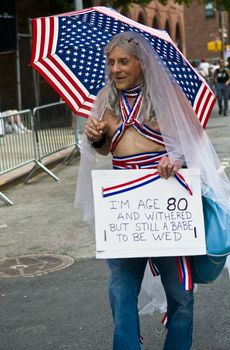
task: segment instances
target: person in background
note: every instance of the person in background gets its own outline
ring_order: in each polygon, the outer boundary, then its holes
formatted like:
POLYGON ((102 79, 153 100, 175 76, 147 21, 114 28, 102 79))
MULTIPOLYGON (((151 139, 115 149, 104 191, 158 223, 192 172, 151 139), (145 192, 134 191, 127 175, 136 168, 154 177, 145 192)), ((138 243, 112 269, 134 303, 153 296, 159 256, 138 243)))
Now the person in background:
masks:
POLYGON ((5 133, 8 134, 14 133, 18 134, 27 133, 31 133, 31 130, 27 129, 22 122, 22 121, 19 114, 16 114, 19 112, 16 110, 9 110, 2 112, 2 114, 3 117, 7 117, 7 119, 5 118, 5 133))
POLYGON ((210 66, 209 62, 205 62, 207 61, 203 58, 202 58, 198 68, 201 75, 206 79, 210 78, 209 77, 209 70, 210 66))
POLYGON ((219 114, 220 116, 223 112, 224 117, 228 115, 228 110, 229 90, 229 86, 230 80, 229 69, 225 67, 225 63, 223 59, 219 59, 219 66, 220 67, 215 70, 213 79, 215 86, 217 99, 218 99, 219 110, 219 114))

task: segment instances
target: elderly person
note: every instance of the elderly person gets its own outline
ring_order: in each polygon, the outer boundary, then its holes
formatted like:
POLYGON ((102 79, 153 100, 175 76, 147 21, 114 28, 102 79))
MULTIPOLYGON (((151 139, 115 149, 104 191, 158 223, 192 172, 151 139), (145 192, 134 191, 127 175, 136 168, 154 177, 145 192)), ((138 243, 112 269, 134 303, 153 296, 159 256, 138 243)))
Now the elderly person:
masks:
MULTIPOLYGON (((156 167, 161 175, 166 178, 175 174, 180 167, 180 163, 172 163, 168 157, 152 105, 147 107, 148 98, 145 87, 142 67, 136 52, 137 41, 133 37, 120 36, 109 44, 106 50, 109 78, 111 82, 111 101, 101 120, 94 118, 89 119, 85 131, 86 135, 95 149, 100 153, 105 154, 112 151, 114 168, 121 166, 126 169, 126 162, 130 164, 130 158, 134 165, 138 167, 138 154, 145 155, 145 162, 147 166, 151 162, 152 168, 156 167), (145 124, 139 124, 140 117, 144 118, 145 124), (141 109, 143 103, 146 107, 141 109), (119 103, 122 107, 119 111, 119 103)), ((140 335, 137 307, 137 300, 147 261, 147 258, 138 259, 111 259, 107 261, 111 272, 109 295, 115 325, 113 350, 140 350, 140 335)), ((178 342, 182 345, 181 349, 189 349, 192 342, 193 296, 192 290, 188 291, 184 290, 179 280, 176 257, 170 258, 154 258, 153 261, 161 275, 168 301, 168 331, 164 349, 179 349, 178 342)), ((144 165, 142 160, 142 169, 144 165)))
MULTIPOLYGON (((210 169, 203 166, 203 160, 206 156, 209 166, 213 164, 209 158, 212 154, 208 145, 203 147, 203 142, 197 140, 203 139, 206 144, 207 137, 192 109, 179 87, 165 69, 160 59, 151 46, 142 36, 132 32, 126 32, 117 35, 110 42, 105 49, 107 60, 108 81, 98 96, 90 117, 86 123, 85 134, 87 138, 84 142, 77 191, 77 205, 84 210, 85 217, 89 217, 91 198, 87 177, 88 163, 92 161, 94 151, 103 155, 112 154, 113 169, 126 169, 153 168, 157 169, 161 177, 167 179, 175 174, 183 165, 195 166, 199 167, 207 185, 213 180, 213 175, 209 180, 210 169)), ((124 258, 122 259, 108 259, 107 263, 110 270, 109 297, 114 324, 113 350, 140 350, 142 341, 140 329, 137 303, 148 258, 124 258)), ((193 315, 193 283, 189 274, 190 283, 188 288, 184 287, 178 272, 178 257, 156 257, 148 259, 155 272, 160 274, 167 300, 167 332, 163 350, 189 350, 192 345, 193 315)), ((186 270, 190 273, 190 264, 189 257, 185 257, 186 270)))

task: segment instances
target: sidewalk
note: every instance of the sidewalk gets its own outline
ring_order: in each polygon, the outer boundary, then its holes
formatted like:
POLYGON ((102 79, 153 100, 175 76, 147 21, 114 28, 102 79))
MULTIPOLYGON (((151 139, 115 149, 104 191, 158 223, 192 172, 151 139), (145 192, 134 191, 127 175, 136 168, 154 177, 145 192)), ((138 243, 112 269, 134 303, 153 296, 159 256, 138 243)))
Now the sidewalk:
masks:
POLYGON ((85 223, 80 221, 79 214, 73 206, 78 167, 79 163, 79 157, 76 157, 69 166, 60 163, 51 171, 61 180, 57 182, 43 172, 31 179, 27 185, 20 183, 11 187, 8 183, 7 189, 4 189, 4 194, 10 198, 14 204, 13 206, 7 206, 0 201, 0 258, 22 255, 33 254, 65 254, 77 258, 89 257, 94 255, 94 238, 88 227, 85 223))

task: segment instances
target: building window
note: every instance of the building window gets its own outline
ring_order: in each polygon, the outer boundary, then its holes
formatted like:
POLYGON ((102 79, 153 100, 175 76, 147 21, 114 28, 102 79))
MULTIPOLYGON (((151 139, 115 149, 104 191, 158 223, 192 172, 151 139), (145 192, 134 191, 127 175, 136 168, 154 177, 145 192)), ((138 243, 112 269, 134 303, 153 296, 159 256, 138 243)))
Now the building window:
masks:
POLYGON ((169 26, 169 21, 167 20, 165 25, 165 29, 169 35, 171 35, 170 24, 169 26))
POLYGON ((175 42, 180 51, 182 51, 182 43, 180 30, 178 22, 176 26, 176 31, 175 42))
POLYGON ((145 24, 145 22, 143 14, 140 12, 138 18, 138 22, 142 24, 145 24))
POLYGON ((152 27, 156 29, 159 29, 159 26, 158 21, 156 15, 153 19, 153 22, 152 27))

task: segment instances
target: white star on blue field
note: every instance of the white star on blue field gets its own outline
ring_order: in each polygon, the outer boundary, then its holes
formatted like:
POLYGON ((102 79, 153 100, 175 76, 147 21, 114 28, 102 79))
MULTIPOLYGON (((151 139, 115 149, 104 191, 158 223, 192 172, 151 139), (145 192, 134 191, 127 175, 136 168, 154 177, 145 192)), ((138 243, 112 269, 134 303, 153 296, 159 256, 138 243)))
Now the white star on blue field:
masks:
POLYGON ((147 38, 170 72, 184 92, 190 102, 193 105, 196 95, 202 83, 202 82, 173 45, 165 40, 152 35, 130 25, 101 13, 95 12, 90 12, 82 14, 65 17, 59 16, 59 32, 57 46, 57 54, 74 73, 85 87, 92 95, 96 95, 105 83, 105 57, 103 54, 103 48, 111 39, 115 35, 121 32, 128 31, 134 31, 139 33, 147 38))

